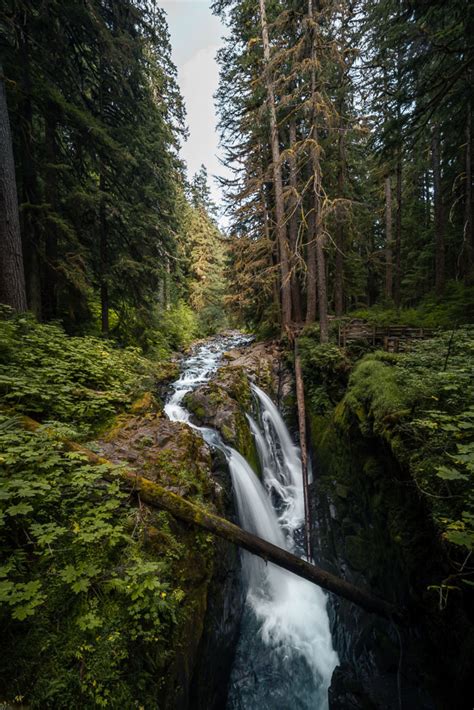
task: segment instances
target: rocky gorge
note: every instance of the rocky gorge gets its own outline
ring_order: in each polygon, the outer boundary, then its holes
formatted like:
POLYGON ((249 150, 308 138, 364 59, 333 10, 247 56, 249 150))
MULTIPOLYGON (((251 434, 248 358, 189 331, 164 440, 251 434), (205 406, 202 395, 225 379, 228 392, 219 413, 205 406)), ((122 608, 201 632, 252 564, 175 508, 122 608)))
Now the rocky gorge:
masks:
MULTIPOLYGON (((445 563, 426 508, 409 484, 409 476, 380 437, 360 430, 357 418, 347 405, 342 417, 340 405, 324 417, 308 403, 313 475, 311 492, 313 550, 317 564, 408 609, 408 624, 402 628, 366 613, 331 594, 328 605, 334 642, 340 660, 329 690, 329 708, 358 710, 382 708, 444 708, 465 706, 470 647, 463 630, 469 627, 469 610, 460 605, 440 611, 427 589, 445 563), (460 661, 449 663, 458 647, 465 647, 460 661)), ((186 596, 172 642, 172 654, 162 673, 161 701, 164 708, 224 708, 244 604, 239 552, 228 543, 214 540, 167 517, 165 526, 186 550, 173 569, 186 596)), ((237 520, 225 459, 217 450, 211 451, 200 435, 186 424, 168 420, 154 397, 147 398, 101 441, 102 450, 112 460, 127 461, 178 494, 196 499, 228 519, 237 520)), ((192 424, 216 429, 226 444, 236 448, 261 476, 258 454, 247 415, 253 409, 251 382, 267 390, 295 429, 294 381, 288 349, 274 342, 247 345, 225 351, 219 369, 182 398, 192 424)), ((150 547, 163 540, 163 513, 158 524, 148 525, 150 547)))

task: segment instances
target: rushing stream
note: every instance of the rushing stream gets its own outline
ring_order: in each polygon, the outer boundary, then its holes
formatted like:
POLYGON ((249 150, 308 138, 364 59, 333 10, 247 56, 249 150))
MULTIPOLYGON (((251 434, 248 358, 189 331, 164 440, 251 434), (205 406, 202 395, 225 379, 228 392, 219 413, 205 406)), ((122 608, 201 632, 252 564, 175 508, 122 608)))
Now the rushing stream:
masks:
MULTIPOLYGON (((333 671, 339 660, 333 648, 326 605, 326 596, 318 587, 245 551, 242 555, 243 571, 248 592, 232 675, 227 708, 231 710, 325 710, 328 704, 327 693, 333 671)), ((173 384, 173 391, 165 407, 169 419, 186 422, 197 429, 208 443, 224 452, 230 470, 240 523, 244 528, 269 541, 302 556, 302 530, 304 511, 300 455, 277 408, 270 398, 257 385, 252 385, 255 402, 255 416, 247 415, 257 448, 263 477, 263 485, 245 459, 235 450, 225 444, 216 430, 191 424, 190 415, 181 402, 186 394, 210 379, 220 365, 223 351, 249 342, 243 335, 215 338, 199 348, 185 361, 181 377, 173 384)))

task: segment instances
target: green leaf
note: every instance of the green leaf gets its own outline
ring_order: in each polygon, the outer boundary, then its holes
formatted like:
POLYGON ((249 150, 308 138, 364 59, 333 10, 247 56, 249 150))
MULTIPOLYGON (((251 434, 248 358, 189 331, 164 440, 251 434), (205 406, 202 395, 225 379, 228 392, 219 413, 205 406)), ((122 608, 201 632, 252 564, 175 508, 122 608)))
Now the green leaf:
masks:
POLYGON ((33 510, 32 504, 24 503, 20 503, 9 507, 5 511, 11 516, 21 515, 25 515, 33 510))
POLYGON ((474 533, 468 531, 456 530, 449 530, 444 533, 447 540, 452 543, 456 545, 465 547, 470 550, 474 550, 474 533))
POLYGON ((456 469, 443 466, 439 466, 436 470, 436 475, 440 478, 446 480, 468 480, 468 476, 460 472, 456 469))

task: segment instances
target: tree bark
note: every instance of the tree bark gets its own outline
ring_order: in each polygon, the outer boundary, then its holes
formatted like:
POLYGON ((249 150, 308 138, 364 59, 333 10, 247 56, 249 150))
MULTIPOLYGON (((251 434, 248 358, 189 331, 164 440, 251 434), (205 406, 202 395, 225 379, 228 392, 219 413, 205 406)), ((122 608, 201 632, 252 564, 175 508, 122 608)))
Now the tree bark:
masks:
POLYGON ((57 160, 57 128, 56 107, 49 103, 45 124, 45 151, 47 163, 45 192, 46 200, 49 204, 52 218, 49 222, 45 238, 45 277, 42 292, 42 310, 43 316, 46 320, 55 318, 57 314, 57 270, 58 248, 58 236, 54 218, 58 210, 58 194, 56 164, 57 160))
POLYGON ((395 225, 395 268, 393 294, 396 307, 399 308, 401 301, 401 251, 402 229, 402 164, 401 151, 399 150, 397 159, 396 176, 396 197, 397 205, 395 225))
POLYGON ((29 31, 26 14, 23 23, 18 25, 17 30, 20 63, 21 67, 20 96, 18 113, 20 118, 19 137, 21 172, 21 227, 26 291, 29 309, 40 319, 41 315, 41 293, 40 256, 41 252, 40 223, 37 216, 33 213, 34 206, 38 204, 38 185, 33 144, 33 120, 32 87, 30 60, 30 42, 28 33, 29 31))
POLYGON ((393 237, 392 232, 392 203, 391 180, 390 173, 385 178, 385 273, 385 292, 386 298, 391 300, 393 297, 393 258, 392 241, 393 237))
POLYGON ((316 244, 314 237, 314 221, 315 217, 312 208, 308 216, 308 222, 307 233, 308 237, 306 258, 307 264, 307 275, 306 279, 307 285, 306 325, 314 323, 316 319, 317 307, 317 267, 316 244))
MULTIPOLYGON (((343 257, 345 244, 344 233, 345 220, 344 219, 344 208, 339 207, 337 211, 336 238, 335 243, 336 247, 335 262, 334 303, 335 315, 338 317, 342 316, 344 309, 344 261, 343 257)), ((341 116, 338 141, 338 193, 340 199, 344 199, 346 186, 346 164, 345 135, 342 117, 344 109, 344 103, 342 100, 340 108, 340 114, 341 116)))
POLYGON ((314 234, 310 235, 309 244, 314 240, 315 244, 317 268, 317 289, 320 332, 320 343, 328 342, 328 310, 324 242, 325 242, 323 230, 321 208, 321 182, 320 147, 318 136, 317 120, 316 70, 315 65, 317 57, 316 48, 316 35, 313 8, 313 0, 308 0, 308 17, 310 25, 311 39, 311 94, 312 116, 311 145, 311 162, 313 174, 313 200, 314 222, 314 234))
POLYGON ((435 289, 438 294, 442 293, 445 281, 445 271, 444 208, 442 195, 441 178, 440 136, 439 124, 434 124, 432 131, 431 154, 432 158, 433 182, 434 215, 435 245, 435 289))
POLYGON ((301 361, 299 353, 297 338, 295 341, 295 348, 294 352, 295 360, 295 374, 299 431, 302 471, 304 500, 305 520, 305 542, 306 556, 309 561, 312 560, 311 537, 311 513, 309 495, 308 462, 305 400, 301 361))
POLYGON ((22 249, 15 170, 11 134, 2 65, 0 63, 0 299, 1 303, 8 305, 18 312, 27 311, 27 304, 22 249))
POLYGON ((101 327, 102 335, 109 336, 109 302, 108 279, 108 251, 107 228, 105 192, 105 180, 102 171, 99 181, 100 196, 99 213, 99 239, 100 261, 100 285, 101 307, 101 327))
POLYGON ((283 330, 290 324, 292 307, 291 302, 291 291, 288 248, 285 219, 285 213, 283 191, 283 184, 280 159, 280 153, 275 96, 272 76, 270 70, 270 49, 265 0, 259 0, 262 37, 265 69, 265 79, 270 125, 273 176, 275 196, 276 231, 279 250, 281 281, 281 304, 282 320, 281 324, 283 330))
POLYGON ((463 240, 465 245, 467 260, 466 258, 465 279, 471 276, 474 258, 474 237, 472 207, 472 111, 472 104, 470 99, 467 106, 467 111, 465 133, 465 139, 466 143, 465 150, 465 194, 463 240))
POLYGON ((293 118, 290 123, 289 134, 289 148, 290 148, 288 161, 290 174, 289 179, 291 191, 291 196, 289 202, 289 213, 290 211, 289 226, 290 260, 291 280, 291 290, 292 310, 293 320, 297 323, 302 322, 301 297, 297 269, 298 262, 297 257, 298 223, 297 206, 298 208, 297 187, 297 172, 296 157, 294 153, 297 138, 295 121, 293 118))
POLYGON ((424 210, 425 217, 425 225, 428 230, 431 226, 431 208, 430 185, 430 176, 428 168, 424 174, 424 201, 425 211, 424 210))
MULTIPOLYGON (((290 572, 346 599, 371 612, 386 618, 401 618, 401 612, 397 606, 373 595, 369 592, 358 588, 344 580, 252 534, 236 525, 173 493, 158 484, 140 476, 132 470, 118 468, 105 459, 74 442, 64 440, 64 444, 67 449, 81 453, 90 463, 100 465, 110 465, 114 470, 101 472, 105 480, 122 480, 126 488, 139 495, 140 500, 153 507, 164 508, 176 518, 209 531, 218 536, 290 572)), ((41 425, 28 417, 22 417, 22 424, 26 430, 36 431, 41 425)))
POLYGON ((275 313, 278 314, 278 321, 277 325, 281 327, 280 288, 279 283, 278 260, 278 243, 272 243, 270 228, 270 220, 269 209, 267 204, 267 200, 263 183, 263 172, 262 170, 261 178, 260 199, 263 215, 263 220, 264 234, 267 244, 272 244, 270 259, 273 268, 271 280, 272 300, 275 309, 275 313))

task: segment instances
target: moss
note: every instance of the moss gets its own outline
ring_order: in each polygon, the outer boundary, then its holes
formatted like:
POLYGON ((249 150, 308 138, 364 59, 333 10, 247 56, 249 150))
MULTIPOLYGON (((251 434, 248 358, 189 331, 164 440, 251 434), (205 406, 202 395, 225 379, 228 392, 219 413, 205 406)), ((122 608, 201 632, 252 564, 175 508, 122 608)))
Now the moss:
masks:
MULTIPOLYGON (((468 518, 459 541, 460 550, 448 549, 440 534, 443 524, 441 509, 453 520, 458 507, 470 505, 467 479, 456 477, 467 472, 462 463, 471 460, 473 423, 471 363, 474 346, 474 333, 457 332, 457 344, 449 349, 447 336, 414 345, 412 352, 399 355, 373 352, 356 365, 344 396, 325 416, 308 401, 315 461, 316 495, 313 499, 319 521, 320 555, 327 565, 336 565, 349 580, 371 588, 377 595, 420 607, 424 612, 415 614, 422 671, 435 683, 438 676, 447 679, 445 688, 470 683, 469 671, 460 660, 472 656, 472 639, 469 600, 470 588, 464 588, 458 571, 467 560, 468 518), (440 586, 446 578, 451 586, 445 610, 439 610, 440 586), (436 471, 442 462, 454 480, 437 480, 436 471)), ((372 635, 361 633, 382 664, 397 665, 390 639, 372 635)), ((348 627, 353 631, 352 614, 339 607, 340 618, 349 617, 348 627)))
POLYGON ((345 539, 345 556, 347 561, 354 570, 367 571, 370 569, 371 563, 370 555, 368 551, 367 541, 361 537, 354 535, 348 535, 345 539))
POLYGON ((147 412, 160 412, 161 408, 154 396, 149 392, 145 392, 141 397, 135 400, 132 404, 130 408, 130 412, 135 415, 138 414, 143 414, 147 412))

